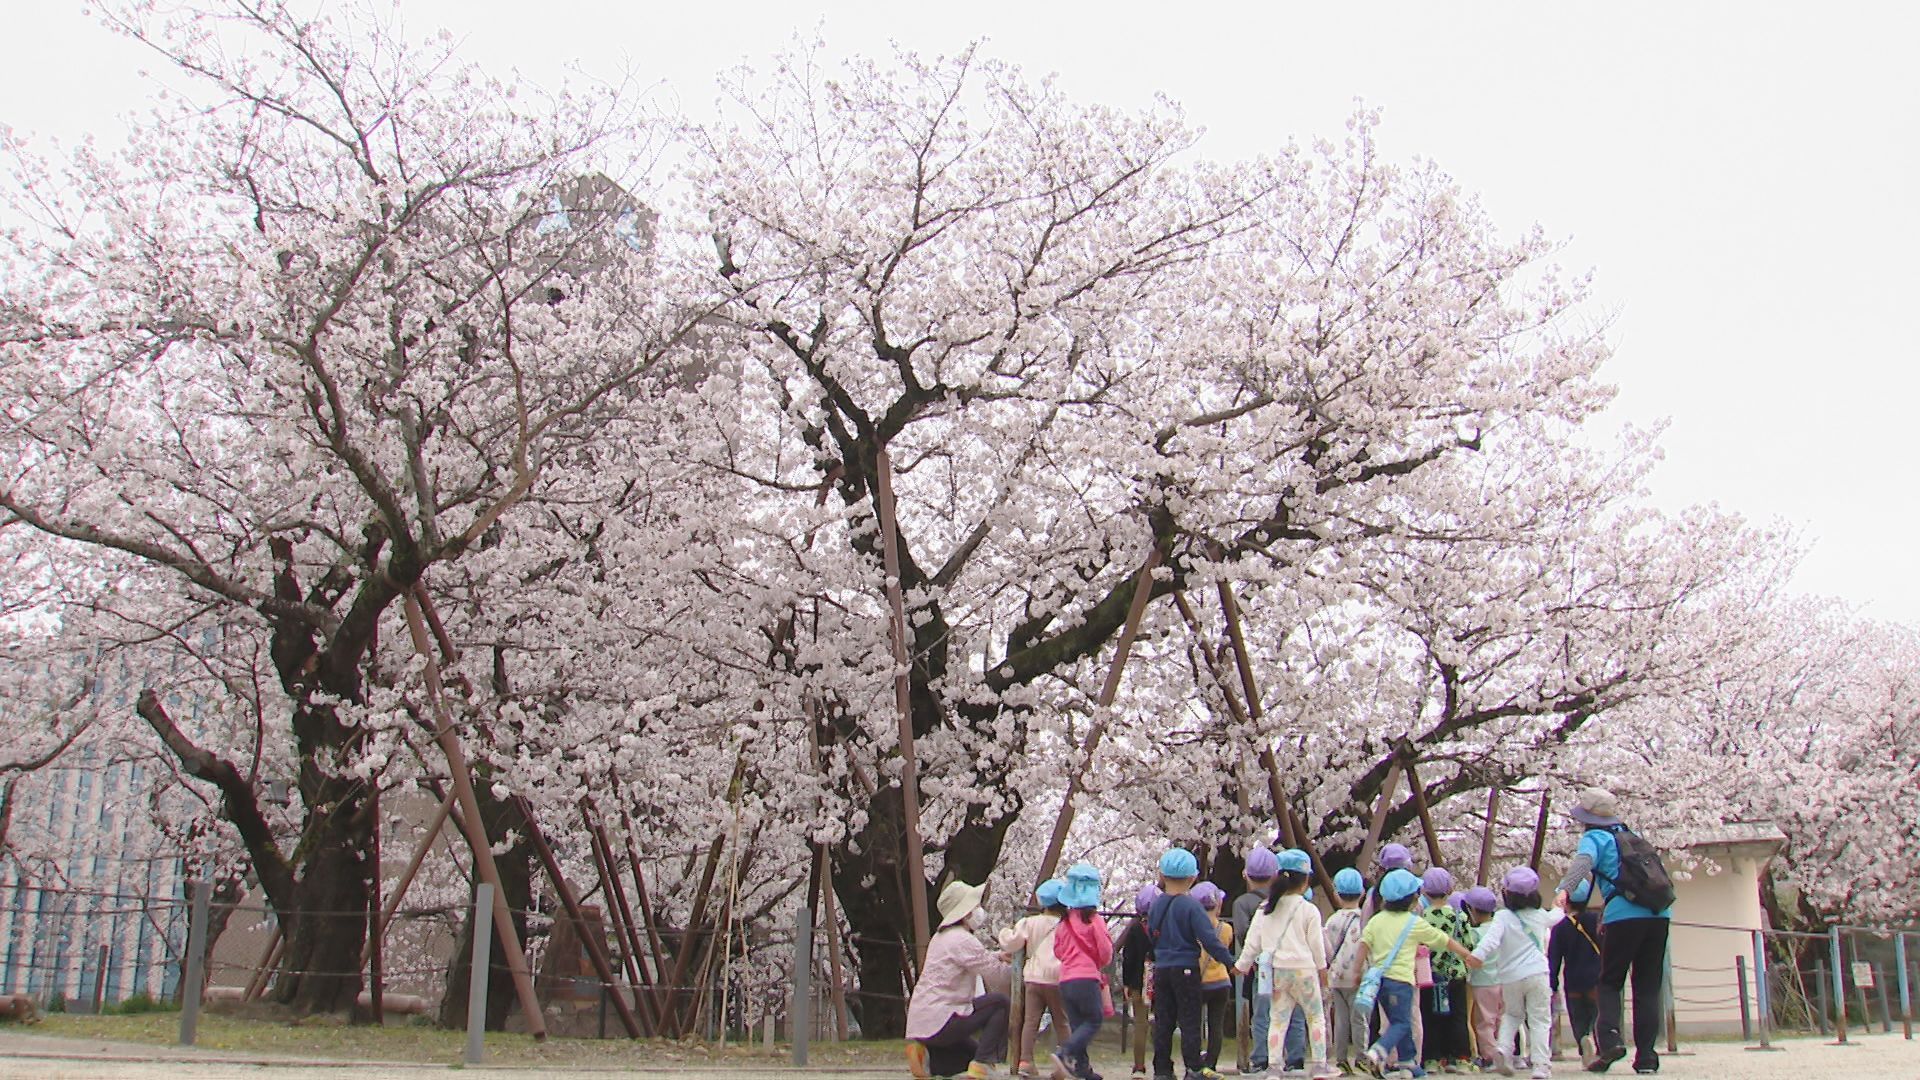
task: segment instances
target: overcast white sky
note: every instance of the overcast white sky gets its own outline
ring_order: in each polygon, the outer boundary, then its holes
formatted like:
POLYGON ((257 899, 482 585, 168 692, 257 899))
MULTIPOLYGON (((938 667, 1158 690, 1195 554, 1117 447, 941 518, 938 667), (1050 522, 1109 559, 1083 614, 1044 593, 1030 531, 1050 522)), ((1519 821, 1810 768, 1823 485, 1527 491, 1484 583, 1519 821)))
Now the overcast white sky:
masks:
MULTIPOLYGON (((1665 506, 1714 501, 1757 520, 1793 523, 1814 545, 1797 582, 1808 591, 1847 598, 1867 614, 1920 626, 1920 501, 1915 498, 1917 355, 1910 323, 1920 291, 1920 84, 1911 59, 1920 13, 1896 4, 1212 4, 1213 15, 1186 16, 1169 4, 763 2, 669 5, 598 0, 404 0, 409 31, 453 30, 471 59, 551 85, 569 66, 610 78, 631 67, 701 115, 715 96, 713 73, 820 30, 832 52, 884 54, 893 42, 926 53, 952 52, 979 38, 989 53, 1059 79, 1073 97, 1125 106, 1164 92, 1209 132, 1203 150, 1220 158, 1250 155, 1288 140, 1339 135, 1357 96, 1386 110, 1381 136, 1388 156, 1434 158, 1480 196, 1497 222, 1514 231, 1536 222, 1568 241, 1566 265, 1597 271, 1598 313, 1613 315, 1620 420, 1671 422, 1654 493, 1665 506)), ((0 124, 66 140, 144 107, 143 56, 82 16, 79 0, 0 0, 0 124)))

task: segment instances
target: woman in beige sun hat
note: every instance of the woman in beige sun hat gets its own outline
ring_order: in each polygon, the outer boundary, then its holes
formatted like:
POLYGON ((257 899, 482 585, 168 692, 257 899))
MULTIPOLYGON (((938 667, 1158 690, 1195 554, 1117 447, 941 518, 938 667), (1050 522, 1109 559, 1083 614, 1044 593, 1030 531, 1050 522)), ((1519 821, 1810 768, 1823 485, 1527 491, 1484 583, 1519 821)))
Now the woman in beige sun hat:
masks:
POLYGON ((975 996, 976 978, 991 988, 1010 985, 1011 968, 1002 955, 989 951, 976 935, 986 888, 955 880, 942 889, 937 905, 942 923, 930 940, 926 958, 908 1006, 906 1030, 908 1061, 915 1078, 965 1076, 985 1078, 992 1075, 990 1066, 1004 1061, 1007 1036, 1009 997, 992 989, 975 996))

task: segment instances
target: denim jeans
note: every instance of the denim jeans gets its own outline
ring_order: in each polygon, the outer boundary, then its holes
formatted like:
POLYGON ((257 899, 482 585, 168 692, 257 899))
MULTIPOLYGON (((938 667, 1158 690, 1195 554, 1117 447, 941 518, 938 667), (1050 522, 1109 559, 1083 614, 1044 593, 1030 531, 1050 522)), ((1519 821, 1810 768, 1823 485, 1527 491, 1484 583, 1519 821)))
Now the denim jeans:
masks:
MULTIPOLYGON (((1250 1067, 1257 1073, 1268 1069, 1268 1036, 1271 1014, 1271 1000, 1269 996, 1255 992, 1252 997, 1250 1013, 1250 1032, 1251 1044, 1249 1050, 1250 1067)), ((1242 978, 1250 981, 1254 978, 1251 973, 1242 978)))
POLYGON ((1101 984, 1097 978, 1065 980, 1058 985, 1072 1033, 1061 1042, 1058 1052, 1062 1060, 1072 1067, 1077 1076, 1086 1076, 1090 1071, 1088 1048, 1102 1027, 1104 1015, 1100 992, 1101 984))
POLYGON ((1378 1001, 1386 1022, 1376 1045, 1383 1053, 1395 1059, 1401 1066, 1414 1067, 1419 1059, 1412 1032, 1412 1016, 1417 998, 1417 989, 1411 984, 1392 979, 1381 979, 1378 1001))

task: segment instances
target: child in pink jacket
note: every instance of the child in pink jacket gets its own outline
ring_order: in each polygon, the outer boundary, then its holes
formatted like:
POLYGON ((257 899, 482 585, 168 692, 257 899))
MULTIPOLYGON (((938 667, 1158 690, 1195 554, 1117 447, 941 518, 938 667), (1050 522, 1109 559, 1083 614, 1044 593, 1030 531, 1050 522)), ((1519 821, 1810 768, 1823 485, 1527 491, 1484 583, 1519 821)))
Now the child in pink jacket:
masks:
POLYGON ((1066 1009, 1070 1032, 1053 1056, 1054 1080, 1091 1080, 1093 1074, 1088 1049, 1104 1023, 1105 1008, 1103 968, 1112 960, 1113 946, 1106 925, 1097 911, 1101 895, 1100 873, 1089 863, 1081 862, 1067 870, 1067 886, 1061 898, 1069 910, 1054 932, 1054 951, 1060 966, 1059 992, 1066 1009))

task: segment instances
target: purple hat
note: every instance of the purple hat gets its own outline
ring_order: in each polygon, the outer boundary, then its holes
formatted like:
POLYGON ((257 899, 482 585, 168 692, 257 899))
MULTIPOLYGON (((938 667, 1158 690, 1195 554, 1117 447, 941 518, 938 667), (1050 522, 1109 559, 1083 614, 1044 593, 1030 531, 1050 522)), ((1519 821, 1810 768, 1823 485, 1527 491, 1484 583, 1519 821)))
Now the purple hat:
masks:
POLYGON ((1498 899, 1490 888, 1483 886, 1475 886, 1464 893, 1462 899, 1466 907, 1486 913, 1493 913, 1498 907, 1498 899))
POLYGON ((1453 880, 1451 874, 1442 867, 1433 867, 1426 871, 1422 879, 1422 892, 1429 896, 1444 896, 1453 890, 1453 880))
POLYGON ((1203 907, 1211 909, 1219 905, 1225 898, 1225 893, 1220 887, 1209 881, 1196 885, 1191 891, 1191 897, 1203 907))
POLYGON ((1508 871, 1503 881, 1503 887, 1509 892, 1517 894, 1537 893, 1540 886, 1540 878, 1534 870, 1524 865, 1508 871))
POLYGON ((1161 890, 1155 885, 1150 883, 1141 887, 1136 894, 1134 904, 1136 913, 1144 915, 1154 902, 1161 894, 1161 890))
POLYGON ((1270 879, 1278 875, 1280 868, 1276 854, 1264 846, 1258 846, 1246 858, 1244 872, 1246 877, 1253 880, 1270 879))
POLYGON ((1377 865, 1384 870, 1399 869, 1411 870, 1413 863, 1411 852, 1403 845, 1396 843, 1388 843, 1381 848, 1376 859, 1377 865))

